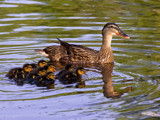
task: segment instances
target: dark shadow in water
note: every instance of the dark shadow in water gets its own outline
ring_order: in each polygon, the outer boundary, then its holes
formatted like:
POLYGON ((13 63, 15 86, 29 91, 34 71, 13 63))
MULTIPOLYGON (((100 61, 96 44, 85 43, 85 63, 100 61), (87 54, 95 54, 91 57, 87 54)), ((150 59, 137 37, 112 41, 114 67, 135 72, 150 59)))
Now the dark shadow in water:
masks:
MULTIPOLYGON (((102 74, 102 78, 104 83, 103 88, 103 93, 105 97, 110 98, 120 98, 123 93, 121 92, 115 92, 114 90, 112 78, 112 74, 114 65, 114 63, 108 63, 106 64, 74 64, 73 66, 77 67, 81 67, 79 66, 86 68, 84 69, 89 68, 93 68, 99 70, 100 70, 101 74, 102 74)), ((59 63, 59 66, 57 63, 54 65, 58 65, 58 66, 56 66, 60 69, 64 68, 64 65, 60 65, 59 63)), ((124 93, 129 92, 131 91, 131 87, 129 90, 128 87, 125 91, 126 92, 124 93)))

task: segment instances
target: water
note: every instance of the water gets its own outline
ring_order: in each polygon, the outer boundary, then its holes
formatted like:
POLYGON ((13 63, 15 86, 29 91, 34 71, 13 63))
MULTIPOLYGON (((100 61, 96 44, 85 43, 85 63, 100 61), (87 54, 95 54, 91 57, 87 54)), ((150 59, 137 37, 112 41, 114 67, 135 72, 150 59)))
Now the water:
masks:
POLYGON ((160 25, 159 21, 160 17, 160 2, 152 0, 141 0, 137 1, 127 0, 115 0, 111 1, 95 0, 80 0, 39 0, 35 1, 27 0, 4 0, 0 2, 0 87, 0 119, 7 120, 25 120, 32 119, 36 120, 41 119, 56 119, 76 120, 115 119, 119 120, 130 119, 159 119, 160 115, 160 102, 160 89, 159 85, 160 79, 160 73, 159 69, 160 63, 160 42, 159 38, 160 30, 160 25), (86 67, 87 71, 87 76, 82 76, 86 83, 86 87, 82 88, 68 87, 56 81, 55 85, 55 89, 49 89, 37 87, 34 85, 25 84, 24 86, 18 86, 13 82, 8 80, 5 75, 12 67, 20 67, 25 63, 32 63, 42 59, 48 60, 49 59, 38 55, 34 52, 34 49, 43 48, 52 45, 56 45, 56 36, 67 42, 86 46, 94 49, 99 50, 102 38, 101 31, 106 22, 116 22, 124 32, 132 37, 129 39, 125 39, 118 37, 114 37, 112 41, 112 48, 114 52, 115 60, 114 66, 110 65, 96 67, 86 67), (117 97, 111 99, 110 94, 117 94, 117 97))

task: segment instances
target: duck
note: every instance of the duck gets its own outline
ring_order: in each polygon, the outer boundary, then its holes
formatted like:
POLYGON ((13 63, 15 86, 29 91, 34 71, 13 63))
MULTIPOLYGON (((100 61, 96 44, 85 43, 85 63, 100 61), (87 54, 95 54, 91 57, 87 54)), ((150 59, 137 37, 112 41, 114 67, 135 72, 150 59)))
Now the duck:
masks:
POLYGON ((18 73, 22 73, 26 76, 28 73, 32 71, 32 66, 29 64, 24 64, 22 68, 20 67, 13 68, 9 70, 10 71, 6 74, 6 78, 7 77, 10 79, 14 79, 15 77, 18 73))
POLYGON ((77 71, 69 71, 63 74, 59 77, 59 81, 63 84, 71 84, 73 83, 80 82, 82 78, 82 76, 80 75, 85 74, 86 75, 85 71, 83 67, 79 67, 75 70, 77 71))
POLYGON ((55 78, 55 76, 53 72, 47 72, 46 75, 40 76, 39 75, 36 79, 36 85, 39 87, 48 87, 46 88, 50 89, 54 88, 55 78))
POLYGON ((20 86, 24 85, 25 81, 25 76, 24 72, 19 72, 15 75, 14 79, 15 83, 19 86, 20 86))
POLYGON ((38 72, 39 67, 40 68, 42 68, 47 65, 48 65, 47 61, 43 60, 39 60, 37 64, 35 63, 31 63, 32 69, 32 73, 34 73, 38 72))
POLYGON ((44 66, 44 69, 48 72, 56 72, 55 66, 54 65, 50 63, 51 64, 46 64, 48 65, 44 66))
POLYGON ((6 78, 7 77, 10 79, 14 79, 16 74, 19 73, 23 72, 24 74, 24 72, 23 68, 17 67, 18 68, 13 68, 9 70, 10 71, 6 74, 6 78))
POLYGON ((106 23, 103 28, 102 31, 102 43, 101 47, 99 51, 93 49, 80 45, 70 44, 59 39, 58 40, 60 44, 60 46, 52 45, 54 46, 49 46, 43 49, 39 49, 35 50, 37 52, 43 55, 44 55, 50 59, 50 61, 54 61, 59 62, 63 64, 67 64, 82 63, 102 63, 110 63, 114 62, 114 57, 111 46, 112 37, 115 35, 119 36, 125 39, 130 39, 130 37, 123 32, 116 23, 106 23))
POLYGON ((47 61, 43 60, 39 60, 38 63, 38 67, 43 67, 47 65, 47 61))
POLYGON ((24 64, 23 67, 24 72, 25 76, 26 77, 33 69, 32 70, 32 65, 27 63, 28 64, 24 64))
POLYGON ((30 72, 26 77, 26 82, 32 84, 36 83, 35 82, 36 77, 40 76, 44 76, 47 72, 45 68, 41 67, 39 68, 37 68, 39 69, 35 71, 35 70, 30 72))
POLYGON ((61 76, 62 75, 69 71, 72 71, 73 69, 73 68, 72 64, 67 64, 63 70, 59 71, 60 72, 56 74, 56 79, 59 79, 61 76))

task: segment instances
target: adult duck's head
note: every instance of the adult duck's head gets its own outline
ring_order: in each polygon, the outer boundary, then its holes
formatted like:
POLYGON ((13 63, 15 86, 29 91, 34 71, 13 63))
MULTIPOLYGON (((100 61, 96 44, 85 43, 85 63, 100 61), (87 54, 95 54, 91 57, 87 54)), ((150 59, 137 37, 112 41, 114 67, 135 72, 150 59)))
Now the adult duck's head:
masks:
POLYGON ((105 24, 105 25, 102 30, 102 34, 104 38, 106 35, 109 36, 117 35, 121 37, 126 39, 130 39, 130 37, 123 32, 119 27, 117 24, 113 23, 109 23, 105 24))

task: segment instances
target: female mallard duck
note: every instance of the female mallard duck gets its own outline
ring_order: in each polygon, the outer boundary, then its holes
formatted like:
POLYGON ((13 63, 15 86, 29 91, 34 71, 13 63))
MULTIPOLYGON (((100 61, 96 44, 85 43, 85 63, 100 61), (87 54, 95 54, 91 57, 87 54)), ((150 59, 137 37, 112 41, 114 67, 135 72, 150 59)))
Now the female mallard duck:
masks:
POLYGON ((70 84, 78 82, 80 82, 82 78, 82 76, 80 75, 85 74, 86 75, 85 71, 83 67, 79 67, 75 70, 77 71, 69 71, 63 74, 59 77, 59 81, 64 84, 70 84))
POLYGON ((53 72, 47 72, 46 75, 40 76, 36 78, 36 85, 40 87, 45 87, 45 86, 49 89, 54 88, 55 78, 55 76, 53 72))
POLYGON ((70 64, 68 64, 64 67, 66 68, 60 71, 60 72, 56 74, 56 78, 59 79, 61 76, 62 75, 69 71, 72 71, 73 70, 73 66, 70 64))
POLYGON ((108 23, 103 27, 102 32, 103 39, 102 41, 102 45, 100 51, 99 51, 89 48, 79 45, 70 44, 59 40, 61 45, 59 46, 51 46, 44 48, 46 49, 40 50, 34 50, 40 53, 44 54, 49 57, 51 61, 58 61, 58 62, 66 64, 71 63, 107 63, 114 62, 114 58, 113 53, 111 47, 111 41, 113 36, 116 35, 117 35, 123 38, 127 39, 131 38, 129 36, 124 33, 123 32, 118 26, 117 24, 113 23, 108 23))

